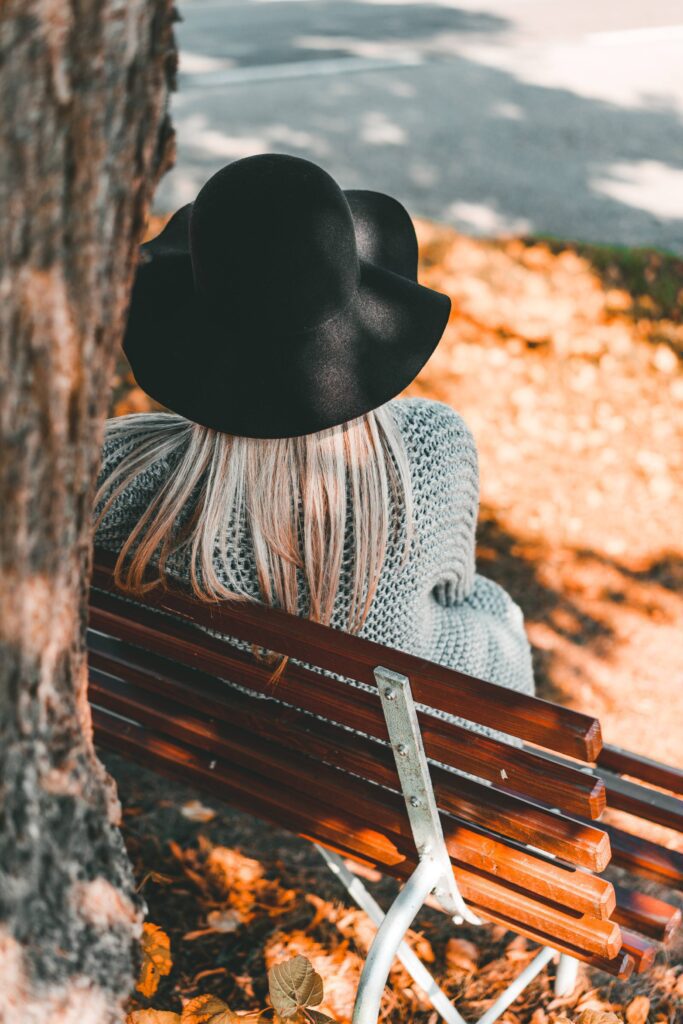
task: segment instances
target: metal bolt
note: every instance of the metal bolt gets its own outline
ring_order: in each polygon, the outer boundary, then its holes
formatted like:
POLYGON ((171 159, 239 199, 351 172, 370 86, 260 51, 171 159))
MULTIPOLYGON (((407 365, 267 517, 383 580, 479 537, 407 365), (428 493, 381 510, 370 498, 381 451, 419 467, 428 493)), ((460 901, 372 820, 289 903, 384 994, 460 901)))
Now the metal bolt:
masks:
POLYGON ((386 687, 384 691, 384 695, 386 699, 390 701, 395 700, 395 693, 390 687, 386 687))
POLYGON ((412 807, 416 808, 420 806, 421 802, 419 798, 413 795, 410 799, 410 803, 412 807))
POLYGON ((401 756, 406 756, 408 752, 407 746, 401 742, 397 747, 397 753, 401 756))

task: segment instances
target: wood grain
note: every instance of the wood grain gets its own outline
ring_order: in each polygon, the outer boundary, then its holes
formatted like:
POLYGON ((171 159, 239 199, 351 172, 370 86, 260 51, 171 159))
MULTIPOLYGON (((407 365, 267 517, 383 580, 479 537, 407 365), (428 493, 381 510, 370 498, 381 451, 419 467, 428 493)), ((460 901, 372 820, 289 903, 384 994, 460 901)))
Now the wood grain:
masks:
MULTIPOLYGON (((286 655, 374 686, 374 669, 380 665, 410 677, 415 699, 419 702, 587 761, 596 760, 602 746, 600 726, 596 719, 461 673, 281 611, 246 602, 224 602, 214 605, 196 602, 182 592, 156 589, 146 595, 146 603, 159 609, 286 655)), ((111 575, 114 557, 107 552, 96 551, 94 585, 110 591, 115 590, 111 575)))
MULTIPOLYGON (((219 759, 189 748, 95 707, 93 711, 93 720, 99 740, 160 771, 204 789, 240 808, 310 838, 331 844, 352 856, 357 855, 402 877, 417 864, 413 841, 355 817, 344 804, 312 806, 310 801, 302 801, 299 792, 280 786, 275 790, 271 783, 233 764, 224 766, 219 759)), ((469 869, 453 868, 464 897, 477 909, 493 920, 513 921, 516 931, 575 954, 613 958, 621 949, 621 931, 615 923, 566 912, 555 904, 530 897, 510 886, 469 869)))
MULTIPOLYGON (((427 756, 503 785, 518 795, 529 797, 566 811, 595 819, 605 807, 605 790, 603 781, 570 765, 550 761, 531 751, 522 750, 421 712, 419 719, 427 756)), ((268 670, 220 639, 204 633, 188 622, 174 623, 171 631, 168 621, 150 608, 136 608, 132 617, 130 604, 97 590, 91 593, 90 622, 92 628, 142 647, 177 663, 228 679, 272 695, 268 670)), ((293 667, 289 677, 278 686, 278 695, 307 710, 382 739, 388 736, 378 697, 343 682, 293 667)))

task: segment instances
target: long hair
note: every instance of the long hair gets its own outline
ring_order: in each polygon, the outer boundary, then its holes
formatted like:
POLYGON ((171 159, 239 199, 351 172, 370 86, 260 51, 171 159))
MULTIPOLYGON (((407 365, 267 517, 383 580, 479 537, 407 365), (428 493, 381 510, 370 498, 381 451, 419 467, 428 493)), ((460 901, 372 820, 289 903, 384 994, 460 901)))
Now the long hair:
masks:
MULTIPOLYGON (((172 460, 173 468, 120 549, 114 574, 118 586, 137 596, 162 583, 169 557, 185 547, 189 552, 189 583, 199 600, 254 599, 242 583, 232 549, 245 525, 250 535, 261 602, 301 615, 300 581, 304 581, 306 617, 328 625, 331 621, 347 554, 348 530, 352 530, 353 559, 347 632, 357 633, 367 618, 390 540, 403 542, 403 564, 407 558, 414 538, 410 471, 402 437, 386 405, 348 423, 310 435, 281 439, 252 439, 221 433, 167 413, 134 414, 107 420, 105 437, 134 445, 100 485, 95 500, 97 528, 121 493, 160 459, 172 460)), ((284 658, 273 676, 278 678, 286 662, 284 658)))

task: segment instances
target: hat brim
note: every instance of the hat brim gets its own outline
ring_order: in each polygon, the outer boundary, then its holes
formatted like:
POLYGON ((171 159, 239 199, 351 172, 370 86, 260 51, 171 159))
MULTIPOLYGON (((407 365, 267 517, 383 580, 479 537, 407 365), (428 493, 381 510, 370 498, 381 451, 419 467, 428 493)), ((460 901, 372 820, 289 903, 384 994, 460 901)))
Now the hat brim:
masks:
POLYGON ((413 381, 435 349, 448 322, 451 299, 392 272, 362 261, 359 285, 351 303, 337 315, 305 333, 282 336, 266 367, 255 339, 237 331, 226 333, 225 327, 214 321, 195 291, 190 256, 175 249, 143 258, 136 277, 124 347, 135 378, 142 389, 159 403, 197 423, 225 433, 256 438, 281 438, 310 434, 356 419, 398 395, 413 381))

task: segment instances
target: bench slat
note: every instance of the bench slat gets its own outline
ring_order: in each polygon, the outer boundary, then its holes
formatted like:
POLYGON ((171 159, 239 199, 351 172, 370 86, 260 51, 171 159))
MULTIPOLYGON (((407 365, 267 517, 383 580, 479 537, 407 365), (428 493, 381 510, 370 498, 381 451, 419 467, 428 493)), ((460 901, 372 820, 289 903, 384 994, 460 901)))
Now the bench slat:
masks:
POLYGON ((674 888, 683 889, 683 853, 668 848, 644 838, 633 835, 608 823, 601 823, 610 838, 612 850, 612 863, 624 868, 643 877, 649 878, 674 888))
POLYGON ((655 761, 642 755, 633 753, 613 745, 605 745, 602 750, 597 760, 598 766, 620 775, 627 775, 683 796, 683 770, 678 768, 655 761))
POLYGON ((595 771, 603 780, 606 786, 608 806, 633 814, 644 819, 678 831, 683 831, 683 800, 621 777, 599 767, 595 771))
MULTIPOLYGON (((552 763, 533 752, 519 749, 420 712, 420 726, 428 756, 499 784, 504 779, 505 788, 567 811, 594 819, 600 815, 605 805, 605 789, 602 781, 569 765, 552 763)), ((109 635, 131 642, 179 663, 237 682, 272 695, 267 667, 258 666, 227 643, 195 629, 190 623, 174 623, 173 634, 160 632, 159 617, 149 608, 136 609, 135 619, 130 618, 130 607, 111 595, 93 592, 90 613, 91 627, 109 635)), ((340 681, 298 669, 278 685, 278 692, 300 707, 385 740, 388 736, 378 697, 340 681)))
MULTIPOLYGON (((91 666, 132 682, 165 699, 171 696, 180 703, 228 722, 238 722, 268 739, 298 750, 305 749, 308 754, 381 784, 399 788, 394 759, 390 749, 333 724, 315 719, 315 729, 310 731, 311 719, 305 713, 279 705, 276 714, 263 715, 263 703, 238 691, 221 681, 218 688, 215 681, 195 670, 187 685, 183 685, 183 669, 117 641, 91 633, 89 637, 91 666)), ((464 820, 521 843, 535 845, 566 862, 598 872, 605 868, 610 858, 609 839, 604 831, 576 820, 566 818, 494 788, 431 765, 430 773, 440 807, 464 820)))
POLYGON ((617 908, 612 917, 622 926, 666 944, 673 936, 681 924, 681 913, 680 909, 650 895, 615 885, 617 900, 617 908))
MULTIPOLYGON (((396 834, 370 827, 341 804, 303 807, 298 791, 279 786, 275 792, 270 783, 235 765, 224 766, 220 760, 160 736, 95 707, 92 715, 98 739, 157 770, 194 784, 250 813, 254 813, 316 841, 329 842, 352 856, 359 855, 372 863, 393 868, 396 873, 410 871, 416 865, 416 855, 413 843, 396 834)), ((621 948, 621 932, 617 924, 579 915, 571 916, 554 905, 531 899, 517 890, 468 870, 454 868, 455 874, 464 896, 477 911, 492 919, 511 920, 516 930, 540 941, 553 937, 550 944, 563 951, 613 958, 621 948)))
MULTIPOLYGON (((378 790, 361 780, 269 742, 265 742, 248 730, 243 721, 229 725, 215 723, 191 714, 168 698, 162 707, 150 707, 149 698, 128 684, 91 668, 91 699, 98 705, 136 720, 160 733, 213 754, 225 761, 236 762, 258 774, 293 788, 312 801, 345 802, 351 812, 402 836, 410 842, 412 838, 402 794, 382 789, 381 800, 373 799, 378 790)), ((604 880, 544 859, 505 842, 488 831, 476 832, 452 818, 441 815, 448 852, 457 864, 487 873, 522 889, 529 895, 543 897, 578 912, 605 919, 612 913, 616 903, 612 886, 604 880)))
POLYGON ((623 944, 622 951, 630 956, 634 963, 634 968, 636 973, 641 974, 647 971, 653 966, 656 954, 656 947, 640 936, 627 930, 622 929, 623 944))
MULTIPOLYGON (((161 610, 193 620, 227 635, 234 636, 374 686, 373 668, 381 665, 409 677, 415 699, 419 702, 514 735, 520 738, 587 761, 595 761, 602 745, 599 721, 595 718, 479 680, 372 642, 275 609, 248 602, 222 602, 216 605, 198 602, 183 593, 156 588, 145 595, 145 603, 161 610)), ((94 585, 117 592, 110 574, 117 556, 97 549, 95 556, 94 585)))

